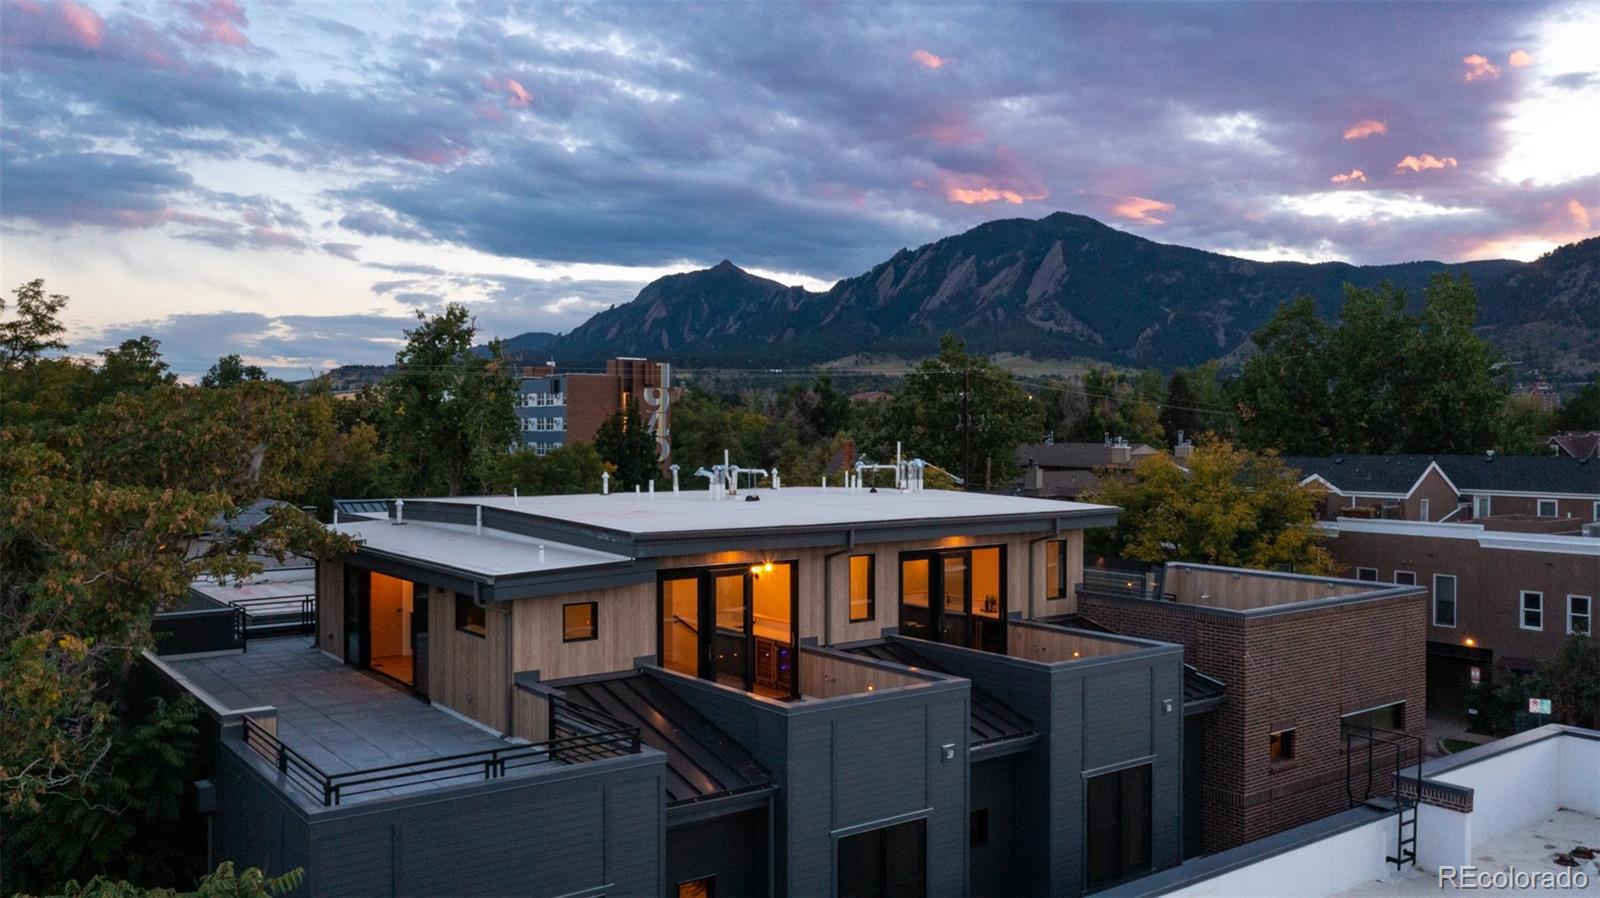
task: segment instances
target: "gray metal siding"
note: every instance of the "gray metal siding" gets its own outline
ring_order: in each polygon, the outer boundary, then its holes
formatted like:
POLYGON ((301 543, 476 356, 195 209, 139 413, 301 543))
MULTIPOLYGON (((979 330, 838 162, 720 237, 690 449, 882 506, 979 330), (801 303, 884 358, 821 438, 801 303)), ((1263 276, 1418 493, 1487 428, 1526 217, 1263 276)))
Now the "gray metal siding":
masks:
POLYGON ((245 865, 265 865, 273 874, 298 866, 306 868, 305 893, 319 895, 556 895, 591 889, 631 895, 659 894, 664 878, 665 807, 662 782, 665 757, 655 752, 501 780, 473 787, 328 809, 307 807, 292 800, 269 781, 269 769, 226 742, 218 750, 218 859, 245 865))
POLYGON ((675 895, 677 883, 714 875, 714 894, 736 898, 767 895, 769 886, 766 859, 768 851, 768 810, 763 807, 727 816, 671 828, 666 832, 667 896, 675 895))
POLYGON ((1014 835, 1018 819, 1027 820, 1030 827, 1037 818, 1019 816, 1016 771, 1021 757, 1009 756, 972 764, 969 814, 986 809, 988 818, 988 838, 985 845, 969 847, 970 863, 968 894, 975 896, 1005 896, 1025 893, 1018 875, 1018 862, 1024 859, 1017 855, 1014 835))

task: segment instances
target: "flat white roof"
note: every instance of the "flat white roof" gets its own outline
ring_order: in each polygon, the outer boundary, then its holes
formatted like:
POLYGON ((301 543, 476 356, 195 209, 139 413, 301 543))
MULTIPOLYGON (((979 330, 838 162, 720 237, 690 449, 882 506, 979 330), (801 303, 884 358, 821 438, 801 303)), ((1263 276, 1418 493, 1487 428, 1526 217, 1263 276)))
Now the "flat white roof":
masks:
POLYGON ((391 554, 415 562, 488 576, 533 572, 568 570, 631 560, 627 557, 489 529, 475 534, 474 526, 412 521, 401 524, 386 520, 364 520, 334 525, 333 530, 361 540, 363 549, 391 554), (539 549, 545 548, 542 563, 539 549))
POLYGON ((417 501, 478 505, 636 535, 668 535, 687 532, 730 531, 773 528, 840 527, 1013 517, 1054 518, 1115 511, 1115 507, 1057 500, 938 490, 903 492, 890 488, 878 492, 818 487, 785 487, 781 489, 742 490, 736 498, 712 499, 708 491, 594 494, 527 497, 517 499, 507 496, 430 498, 417 501), (759 496, 759 501, 746 501, 749 495, 759 496))

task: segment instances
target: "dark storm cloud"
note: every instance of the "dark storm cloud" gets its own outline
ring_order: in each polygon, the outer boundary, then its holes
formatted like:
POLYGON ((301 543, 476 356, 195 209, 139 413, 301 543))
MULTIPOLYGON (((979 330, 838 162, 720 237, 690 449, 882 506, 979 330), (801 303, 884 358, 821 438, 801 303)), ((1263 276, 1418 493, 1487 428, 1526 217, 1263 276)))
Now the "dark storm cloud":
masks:
MULTIPOLYGON (((719 259, 828 277, 854 274, 893 252, 993 218, 1079 211, 1164 241, 1238 251, 1271 247, 1371 261, 1455 256, 1499 235, 1555 231, 1572 197, 1597 195, 1594 179, 1539 189, 1502 183, 1492 171, 1505 150, 1502 125, 1520 77, 1504 63, 1547 7, 1513 4, 1265 4, 789 5, 672 4, 544 6, 381 7, 405 27, 366 30, 332 19, 300 22, 308 58, 338 73, 296 71, 288 46, 262 47, 252 19, 223 8, 175 7, 170 19, 12 1, 1 20, 7 144, 43 135, 49 146, 8 159, 3 215, 45 223, 130 227, 167 223, 189 239, 236 249, 345 242, 193 188, 185 161, 249 158, 294 177, 301 170, 337 175, 321 211, 344 232, 421 243, 443 240, 514 258, 648 265, 719 259), (1465 81, 1462 57, 1481 52, 1505 68, 1502 77, 1465 81), (1397 171, 1400 159, 1421 153, 1457 161, 1445 170, 1397 171), (76 149, 83 139, 142 149, 142 157, 76 149), (1383 134, 1345 140, 1345 130, 1366 119, 1384 123, 1383 134), (80 183, 52 196, 64 173, 82 173, 80 183), (177 215, 222 217, 229 224, 209 227, 177 215), (1358 169, 1365 180, 1331 181, 1358 169)), ((1591 72, 1560 81, 1583 90, 1591 72)))

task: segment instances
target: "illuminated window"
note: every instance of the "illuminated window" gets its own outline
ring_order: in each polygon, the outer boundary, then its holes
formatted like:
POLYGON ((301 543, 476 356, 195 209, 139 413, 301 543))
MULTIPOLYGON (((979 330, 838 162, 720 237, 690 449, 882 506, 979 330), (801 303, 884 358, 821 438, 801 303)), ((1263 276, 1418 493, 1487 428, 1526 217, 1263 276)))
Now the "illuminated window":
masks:
POLYGON ((715 898, 715 876, 708 876, 677 883, 677 898, 715 898))
POLYGON ((1274 762, 1285 761, 1294 758, 1295 740, 1295 730, 1291 728, 1280 731, 1269 733, 1269 759, 1274 762))
POLYGON ((597 639, 597 602, 586 602, 566 604, 562 605, 563 629, 563 642, 573 642, 597 639))
POLYGON ((1069 585, 1067 581, 1067 540, 1051 540, 1044 543, 1045 581, 1045 598, 1050 599, 1065 598, 1068 594, 1069 585))
POLYGON ((875 614, 874 556, 869 554, 851 556, 849 560, 849 621, 856 622, 871 620, 875 614))
POLYGON ((486 612, 484 608, 476 604, 471 596, 461 593, 456 593, 455 607, 456 629, 483 638, 486 634, 486 612))

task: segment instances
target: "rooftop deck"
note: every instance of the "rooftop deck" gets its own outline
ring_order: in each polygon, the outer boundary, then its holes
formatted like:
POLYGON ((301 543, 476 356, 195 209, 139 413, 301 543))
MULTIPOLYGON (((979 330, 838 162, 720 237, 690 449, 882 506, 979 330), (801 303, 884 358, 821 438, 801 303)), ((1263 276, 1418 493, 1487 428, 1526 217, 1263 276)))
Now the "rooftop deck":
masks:
MULTIPOLYGON (((1486 887, 1472 887, 1469 893, 1483 895, 1517 895, 1600 894, 1600 874, 1593 865, 1584 868, 1589 881, 1587 889, 1544 889, 1510 886, 1509 877, 1504 878, 1505 886, 1495 886, 1495 876, 1513 870, 1526 874, 1555 874, 1574 869, 1559 865, 1553 860, 1557 852, 1565 853, 1580 845, 1600 850, 1600 816, 1560 807, 1530 824, 1499 835, 1475 848, 1473 863, 1485 878, 1486 887)), ((1402 871, 1335 893, 1331 898, 1400 898, 1404 896, 1436 896, 1443 892, 1464 892, 1460 879, 1442 885, 1438 872, 1408 866, 1402 871)))
POLYGON ((1171 562, 1144 572, 1094 568, 1086 569, 1079 593, 1091 598, 1157 601, 1208 609, 1228 614, 1251 616, 1292 612, 1334 604, 1378 600, 1422 594, 1423 586, 1398 585, 1316 575, 1178 562, 1171 562))
POLYGON ((268 706, 277 708, 277 736, 329 773, 339 772, 507 746, 512 744, 488 731, 435 708, 374 675, 352 669, 314 649, 304 637, 252 640, 246 653, 166 661, 170 666, 225 707, 239 709, 268 706))

